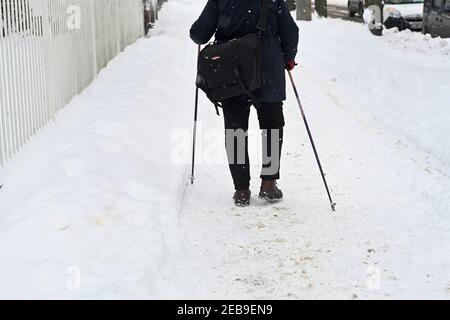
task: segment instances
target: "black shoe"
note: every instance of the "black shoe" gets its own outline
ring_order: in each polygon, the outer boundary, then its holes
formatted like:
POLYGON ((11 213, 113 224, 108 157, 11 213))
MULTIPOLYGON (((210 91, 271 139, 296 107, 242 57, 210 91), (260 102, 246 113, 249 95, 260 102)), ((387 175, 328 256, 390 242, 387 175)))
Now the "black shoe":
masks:
POLYGON ((244 190, 242 191, 236 191, 233 198, 235 202, 235 205, 239 207, 246 207, 250 205, 251 193, 251 191, 249 190, 244 190))
POLYGON ((283 198, 283 192, 277 187, 277 183, 275 179, 271 181, 262 181, 261 190, 259 195, 260 199, 272 202, 281 201, 283 198))

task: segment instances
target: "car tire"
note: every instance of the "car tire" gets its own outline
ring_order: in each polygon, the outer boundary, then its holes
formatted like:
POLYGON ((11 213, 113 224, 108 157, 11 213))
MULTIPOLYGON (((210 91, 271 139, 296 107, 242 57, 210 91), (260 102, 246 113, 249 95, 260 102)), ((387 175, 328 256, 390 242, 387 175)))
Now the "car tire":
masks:
POLYGON ((383 29, 381 28, 379 29, 371 29, 370 31, 373 35, 378 37, 383 35, 383 29))
POLYGON ((351 10, 353 9, 350 8, 350 1, 348 4, 348 16, 352 18, 355 17, 355 12, 351 10))
POLYGON ((359 4, 359 13, 358 13, 361 18, 363 17, 364 13, 364 6, 362 2, 359 4))

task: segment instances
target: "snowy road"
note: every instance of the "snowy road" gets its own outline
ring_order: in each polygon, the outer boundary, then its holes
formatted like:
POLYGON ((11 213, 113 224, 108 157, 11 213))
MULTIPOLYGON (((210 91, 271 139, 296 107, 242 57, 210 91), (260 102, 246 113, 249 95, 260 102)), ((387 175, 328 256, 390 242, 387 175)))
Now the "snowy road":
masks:
MULTIPOLYGON (((0 170, 0 178, 5 187, 0 194, 0 297, 81 298, 333 298, 450 298, 450 169, 448 110, 450 75, 448 44, 410 33, 389 34, 381 39, 372 37, 365 26, 346 21, 324 20, 301 24, 300 68, 294 73, 338 208, 336 215, 331 213, 304 127, 291 90, 285 108, 287 127, 280 185, 287 198, 280 204, 268 205, 254 198, 251 208, 241 209, 232 206, 232 185, 223 156, 222 118, 218 118, 205 98, 201 98, 199 144, 199 161, 196 184, 188 187, 180 212, 179 204, 187 177, 185 164, 174 165, 174 154, 180 143, 189 150, 192 110, 195 49, 186 36, 190 24, 201 9, 201 2, 190 0, 168 2, 161 12, 159 24, 150 37, 130 47, 104 70, 95 83, 78 97, 10 164, 0 170)), ((253 176, 258 177, 259 141, 256 118, 253 112, 251 140, 253 176)), ((259 182, 255 178, 251 189, 256 194, 259 182)))
POLYGON ((330 2, 329 1, 327 6, 328 10, 328 16, 329 18, 340 19, 348 21, 351 21, 359 23, 363 23, 363 18, 357 15, 353 17, 350 17, 348 13, 347 2, 348 1, 337 0, 336 3, 330 2))

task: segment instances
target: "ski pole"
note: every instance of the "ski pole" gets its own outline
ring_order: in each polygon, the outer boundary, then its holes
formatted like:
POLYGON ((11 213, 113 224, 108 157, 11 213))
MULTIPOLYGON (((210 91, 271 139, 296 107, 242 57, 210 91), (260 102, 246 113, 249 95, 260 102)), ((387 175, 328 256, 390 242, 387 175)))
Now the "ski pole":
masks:
MULTIPOLYGON (((198 111, 199 93, 199 89, 197 85, 196 87, 195 100, 194 117, 193 138, 192 160, 191 177, 190 176, 191 185, 193 185, 195 181, 195 170, 196 150, 197 131, 198 115, 198 111)), ((201 46, 200 44, 198 47, 198 57, 200 56, 201 46)))
POLYGON ((325 187, 331 205, 332 211, 336 211, 336 204, 332 199, 331 193, 324 173, 317 149, 315 145, 313 137, 303 108, 299 95, 297 88, 295 84, 293 76, 291 71, 288 71, 289 75, 294 91, 297 100, 308 134, 319 168, 325 187))

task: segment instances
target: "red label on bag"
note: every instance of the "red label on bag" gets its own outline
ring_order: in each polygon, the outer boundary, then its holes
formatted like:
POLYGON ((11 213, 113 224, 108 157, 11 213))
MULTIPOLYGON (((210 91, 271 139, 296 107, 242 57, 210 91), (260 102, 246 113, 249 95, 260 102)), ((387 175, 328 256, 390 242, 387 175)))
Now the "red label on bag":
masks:
POLYGON ((216 56, 211 58, 213 59, 211 60, 215 61, 221 59, 221 57, 220 56, 216 56))

